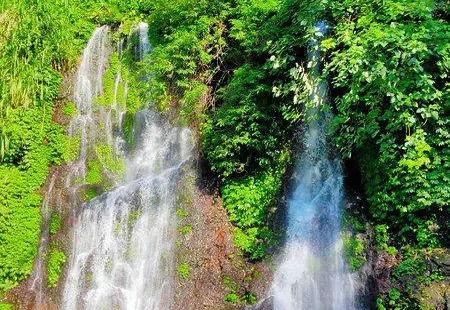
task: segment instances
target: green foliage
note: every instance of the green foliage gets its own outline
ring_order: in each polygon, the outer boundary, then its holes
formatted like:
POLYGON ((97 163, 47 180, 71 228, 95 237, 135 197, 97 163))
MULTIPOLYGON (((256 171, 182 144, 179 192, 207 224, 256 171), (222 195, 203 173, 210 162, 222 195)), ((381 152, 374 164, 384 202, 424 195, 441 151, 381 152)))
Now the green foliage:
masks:
POLYGON ((13 305, 4 303, 0 303, 0 310, 13 310, 13 305))
POLYGON ((224 34, 225 29, 224 18, 227 14, 228 1, 200 1, 186 0, 169 1, 158 0, 154 1, 149 21, 150 39, 155 46, 149 59, 149 66, 145 69, 154 76, 147 85, 149 94, 161 110, 167 110, 171 107, 177 106, 181 116, 192 124, 199 125, 203 122, 205 108, 211 105, 210 90, 214 76, 219 71, 220 65, 218 61, 222 54, 225 45, 224 34))
POLYGON ((86 189, 83 199, 84 201, 88 201, 98 196, 98 194, 99 194, 95 188, 92 188, 90 187, 86 189))
POLYGON ((75 160, 78 156, 80 151, 81 143, 81 136, 79 135, 73 135, 69 138, 68 145, 68 154, 67 156, 69 160, 75 160))
POLYGON ((344 254, 347 261, 349 265, 350 271, 353 272, 357 270, 363 266, 366 261, 366 258, 364 254, 364 245, 361 240, 358 236, 349 236, 351 237, 344 236, 343 238, 344 250, 344 254))
POLYGON ((75 104, 69 101, 66 101, 64 106, 61 109, 61 113, 70 117, 75 117, 77 112, 75 105, 75 104))
POLYGON ((247 305, 252 305, 256 303, 257 299, 255 295, 251 292, 247 292, 241 296, 241 302, 247 305))
POLYGON ((85 16, 85 5, 78 5, 77 1, 37 1, 25 0, 23 1, 1 1, 0 6, 0 90, 0 239, 0 290, 5 290, 13 287, 31 272, 33 261, 37 251, 40 223, 39 207, 43 199, 36 193, 47 177, 49 164, 59 164, 68 159, 68 142, 62 127, 52 122, 53 100, 57 95, 62 73, 76 63, 76 57, 87 40, 94 25, 85 20, 79 23, 85 16))
POLYGON ((133 130, 134 124, 134 114, 126 112, 123 118, 122 124, 123 132, 125 140, 125 144, 128 149, 132 149, 133 148, 135 143, 134 138, 133 130))
POLYGON ((232 282, 229 276, 226 276, 223 281, 223 283, 227 288, 230 291, 225 295, 224 300, 228 303, 236 305, 240 304, 249 305, 255 304, 257 299, 253 293, 248 291, 245 291, 245 293, 241 295, 237 292, 237 286, 235 282, 232 282))
POLYGON ((227 302, 233 304, 238 304, 239 302, 239 295, 235 293, 231 292, 227 294, 224 299, 227 302))
POLYGON ((180 208, 177 209, 176 214, 179 217, 187 217, 191 214, 189 212, 184 210, 184 209, 180 207, 180 208))
POLYGON ((51 163, 55 165, 59 165, 63 162, 67 161, 69 158, 68 147, 69 149, 69 141, 68 137, 64 133, 64 128, 57 124, 52 124, 47 135, 47 144, 50 149, 50 159, 51 163))
POLYGON ((111 186, 111 181, 107 178, 112 174, 118 178, 118 179, 122 179, 125 169, 121 157, 116 157, 111 147, 105 143, 101 143, 95 147, 95 159, 88 160, 87 164, 87 168, 86 183, 93 185, 101 185, 105 190, 111 186), (108 170, 109 174, 106 173, 108 170))
POLYGON ((124 173, 125 169, 123 162, 120 157, 115 157, 112 149, 109 145, 105 144, 101 144, 96 147, 96 152, 100 165, 106 170, 114 174, 120 178, 122 178, 124 173))
POLYGON ((129 228, 133 227, 136 222, 140 217, 142 215, 142 211, 140 210, 131 210, 129 214, 127 220, 127 224, 129 228))
POLYGON ((0 246, 0 289, 5 290, 15 286, 17 282, 26 277, 31 271, 34 257, 37 253, 37 244, 39 236, 40 219, 39 208, 42 198, 33 191, 41 184, 35 185, 29 183, 37 183, 29 181, 26 174, 22 171, 15 167, 6 167, 0 166, 0 237, 1 241, 0 246))
POLYGON ((66 256, 64 252, 56 249, 51 249, 49 255, 48 261, 47 272, 48 277, 47 286, 50 288, 55 287, 60 276, 62 268, 62 266, 66 261, 66 256))
POLYGON ((104 92, 101 95, 94 98, 94 102, 106 106, 111 106, 114 104, 121 106, 125 106, 125 86, 121 80, 117 85, 117 90, 116 87, 116 78, 119 71, 120 61, 119 56, 117 52, 112 52, 109 61, 109 65, 108 69, 104 71, 102 80, 104 92), (117 93, 114 92, 117 91, 117 93))
POLYGON ((189 265, 187 262, 184 262, 180 264, 177 269, 178 271, 178 272, 183 279, 187 279, 188 278, 190 274, 189 265))
POLYGON ((434 282, 438 283, 442 282, 444 278, 439 270, 432 268, 427 257, 425 252, 406 246, 400 250, 403 256, 399 265, 395 267, 392 273, 393 278, 398 287, 390 290, 389 294, 380 296, 377 301, 377 305, 378 309, 424 309, 428 307, 422 305, 420 298, 420 287, 429 285, 434 282))
POLYGON ((235 245, 250 254, 250 258, 255 259, 264 257, 267 249, 273 242, 273 237, 272 232, 268 226, 269 214, 273 212, 277 195, 282 185, 281 180, 284 170, 274 171, 269 170, 256 176, 250 176, 243 179, 237 179, 229 181, 222 186, 222 191, 223 203, 229 214, 229 218, 237 227, 234 231, 234 241, 235 245))
POLYGON ((190 225, 186 225, 184 226, 179 228, 179 232, 183 233, 184 234, 188 233, 192 230, 192 226, 190 225))
POLYGON ((307 100, 306 92, 300 99, 299 75, 293 69, 298 68, 296 56, 305 57, 308 38, 307 30, 313 22, 311 13, 324 10, 324 1, 315 1, 314 5, 289 1, 214 1, 204 2, 180 1, 154 1, 150 18, 150 37, 153 44, 153 51, 146 69, 153 77, 147 85, 147 91, 162 111, 175 108, 179 115, 200 131, 202 151, 221 183, 221 192, 232 222, 236 224, 235 243, 254 259, 263 257, 273 238, 269 223, 281 186, 281 181, 289 159, 288 151, 293 133, 302 114, 302 106, 307 100), (296 105, 291 107, 294 97, 296 105))
POLYGON ((429 0, 416 2, 371 0, 366 2, 354 1, 337 1, 331 5, 335 33, 322 45, 331 53, 328 67, 337 96, 335 101, 338 112, 336 120, 339 127, 337 143, 344 156, 356 156, 360 164, 368 201, 370 205, 370 215, 379 225, 386 225, 387 232, 396 244, 407 242, 416 244, 420 247, 435 247, 448 242, 449 226, 445 219, 448 212, 450 198, 449 165, 450 154, 447 146, 450 141, 449 126, 449 84, 448 79, 449 61, 449 25, 444 13, 448 5, 443 2, 429 0))
POLYGON ((61 219, 59 215, 57 214, 53 214, 51 218, 49 228, 50 234, 55 234, 59 229, 61 225, 61 219))
POLYGON ((225 178, 230 177, 249 174, 256 170, 265 169, 280 156, 283 150, 280 146, 282 139, 282 130, 281 115, 278 115, 277 107, 270 101, 272 97, 271 87, 263 83, 264 71, 251 68, 247 64, 234 71, 234 78, 226 88, 221 91, 224 102, 204 126, 204 137, 203 147, 212 169, 225 178))
POLYGON ((89 160, 87 164, 87 169, 88 169, 86 177, 86 183, 89 184, 98 184, 104 179, 102 179, 100 163, 98 160, 89 160))

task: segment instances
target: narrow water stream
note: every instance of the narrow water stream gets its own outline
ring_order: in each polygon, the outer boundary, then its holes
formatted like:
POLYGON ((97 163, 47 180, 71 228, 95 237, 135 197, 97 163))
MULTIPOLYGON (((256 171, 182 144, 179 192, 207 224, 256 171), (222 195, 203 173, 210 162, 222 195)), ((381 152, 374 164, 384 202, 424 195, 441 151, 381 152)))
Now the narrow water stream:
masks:
POLYGON ((332 120, 332 116, 330 112, 322 110, 321 105, 328 103, 326 82, 319 82, 318 77, 320 73, 320 57, 319 46, 326 27, 326 23, 319 23, 316 27, 316 39, 311 42, 308 63, 308 77, 311 87, 310 95, 315 107, 309 111, 310 120, 307 126, 304 137, 304 149, 300 152, 296 169, 294 190, 288 203, 288 223, 287 240, 283 258, 275 274, 272 290, 274 304, 274 308, 280 310, 323 309, 350 310, 355 308, 355 284, 343 261, 341 230, 341 212, 344 197, 342 169, 339 158, 333 147, 329 131, 332 120))

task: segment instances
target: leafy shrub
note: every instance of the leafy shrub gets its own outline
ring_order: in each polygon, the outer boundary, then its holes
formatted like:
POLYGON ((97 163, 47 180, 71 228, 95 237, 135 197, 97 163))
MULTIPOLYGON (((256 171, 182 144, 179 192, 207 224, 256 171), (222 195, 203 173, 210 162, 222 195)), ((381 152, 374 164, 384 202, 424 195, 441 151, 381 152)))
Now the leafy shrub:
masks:
POLYGON ((61 219, 59 215, 57 214, 53 214, 50 221, 50 225, 49 228, 50 234, 55 234, 59 229, 61 225, 61 219))
POLYGON ((361 240, 356 236, 352 236, 348 237, 344 236, 343 239, 344 249, 344 253, 347 263, 348 261, 349 267, 351 272, 355 271, 362 267, 366 261, 366 258, 364 254, 364 246, 361 240))
POLYGON ((389 226, 388 232, 395 243, 407 242, 417 244, 421 247, 436 247, 442 242, 448 243, 449 225, 438 219, 446 217, 450 192, 448 174, 450 153, 446 146, 449 141, 449 84, 445 80, 448 74, 449 47, 447 43, 449 26, 444 13, 448 4, 437 1, 390 1, 372 0, 362 4, 357 1, 332 1, 332 16, 335 23, 334 32, 323 46, 331 52, 328 67, 336 95, 335 101, 338 114, 336 119, 339 126, 337 143, 344 157, 356 156, 360 165, 370 210, 369 215, 379 224, 389 226))
POLYGON ((77 113, 77 111, 74 103, 69 101, 66 101, 64 106, 61 109, 61 113, 70 117, 75 117, 77 113))
POLYGON ((182 262, 178 267, 178 272, 182 278, 186 279, 188 278, 190 274, 189 265, 187 262, 182 262))
POLYGON ((62 266, 66 261, 66 257, 65 253, 56 249, 51 249, 49 255, 48 261, 47 272, 48 277, 47 286, 50 288, 55 287, 60 276, 61 272, 62 266))

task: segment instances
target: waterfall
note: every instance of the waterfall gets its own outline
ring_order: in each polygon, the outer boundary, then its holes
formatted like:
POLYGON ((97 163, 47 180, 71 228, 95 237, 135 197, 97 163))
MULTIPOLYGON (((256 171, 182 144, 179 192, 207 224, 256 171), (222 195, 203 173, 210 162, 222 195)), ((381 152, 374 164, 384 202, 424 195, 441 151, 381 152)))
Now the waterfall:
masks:
POLYGON ((311 42, 308 63, 308 84, 313 107, 310 112, 304 139, 304 150, 300 153, 296 170, 294 175, 295 179, 294 190, 288 204, 288 221, 287 240, 282 261, 275 273, 272 289, 274 309, 286 310, 303 309, 355 309, 355 285, 351 275, 348 271, 343 259, 343 244, 341 236, 341 211, 343 203, 343 178, 340 160, 333 148, 332 143, 329 139, 329 129, 332 119, 331 113, 322 109, 322 103, 328 103, 326 83, 317 81, 320 73, 320 54, 319 50, 320 42, 326 28, 326 24, 322 22, 315 27, 317 37, 311 42))
MULTIPOLYGON (((71 130, 81 132, 81 151, 68 181, 73 187, 75 178, 86 178, 86 160, 88 156, 90 144, 102 139, 110 131, 116 147, 115 154, 123 160, 124 171, 123 180, 118 182, 112 189, 74 209, 72 235, 72 245, 68 260, 68 270, 63 295, 63 309, 170 309, 172 297, 173 248, 176 225, 174 210, 179 202, 177 193, 181 190, 180 180, 184 177, 193 152, 193 136, 190 130, 183 127, 174 125, 164 119, 152 109, 141 110, 134 115, 133 140, 135 144, 133 150, 120 150, 122 143, 116 143, 122 138, 113 127, 121 129, 120 120, 123 113, 118 105, 112 104, 112 114, 105 113, 101 108, 100 113, 92 113, 94 102, 93 97, 102 92, 102 73, 107 66, 106 62, 111 51, 110 36, 106 27, 101 27, 96 30, 83 54, 82 62, 78 71, 74 97, 76 102, 78 113, 71 130), (100 131, 89 124, 105 121, 104 115, 116 115, 117 119, 100 131)), ((138 61, 150 50, 147 37, 148 26, 142 23, 137 25, 135 31, 139 38, 138 61)), ((116 99, 119 79, 117 76, 114 85, 116 99)))
MULTIPOLYGON (((81 64, 77 72, 74 89, 73 100, 77 110, 77 115, 70 121, 69 131, 70 143, 79 143, 78 158, 70 164, 68 176, 66 182, 66 187, 71 189, 72 194, 75 194, 79 186, 74 184, 74 180, 80 179, 85 182, 86 176, 86 164, 89 150, 96 141, 106 138, 107 141, 111 141, 112 129, 108 115, 108 110, 102 107, 96 106, 99 111, 94 111, 94 97, 103 93, 103 73, 108 65, 108 60, 112 51, 111 38, 109 32, 109 27, 103 26, 96 29, 89 41, 87 46, 83 52, 81 64), (96 130, 96 124, 101 123, 106 125, 103 131, 96 130)), ((81 184, 84 182, 77 182, 76 183, 81 184)))
POLYGON ((50 205, 50 201, 54 191, 54 189, 56 174, 52 175, 52 176, 42 204, 41 211, 42 220, 41 221, 41 231, 39 241, 38 252, 37 257, 34 264, 33 269, 31 276, 32 279, 30 289, 36 294, 35 299, 36 308, 40 308, 43 304, 43 296, 46 285, 44 277, 45 267, 45 261, 43 258, 48 248, 49 235, 50 235, 49 229, 51 218, 50 205))

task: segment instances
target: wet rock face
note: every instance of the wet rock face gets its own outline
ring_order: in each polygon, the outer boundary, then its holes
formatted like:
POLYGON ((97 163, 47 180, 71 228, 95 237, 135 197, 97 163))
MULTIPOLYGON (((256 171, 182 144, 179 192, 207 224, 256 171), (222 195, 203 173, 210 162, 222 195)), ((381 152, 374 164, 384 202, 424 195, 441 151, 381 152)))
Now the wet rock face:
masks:
POLYGON ((447 277, 450 277, 450 249, 437 249, 433 251, 433 252, 430 259, 432 263, 442 270, 444 270, 443 271, 447 277))
POLYGON ((429 259, 433 269, 438 269, 443 273, 446 278, 444 282, 438 283, 432 283, 427 286, 422 286, 419 293, 422 304, 425 308, 430 309, 450 309, 450 249, 435 249, 431 254, 429 259))
POLYGON ((424 287, 420 289, 420 295, 421 305, 426 309, 450 309, 450 303, 449 305, 450 297, 450 288, 449 283, 432 283, 431 285, 424 287))

